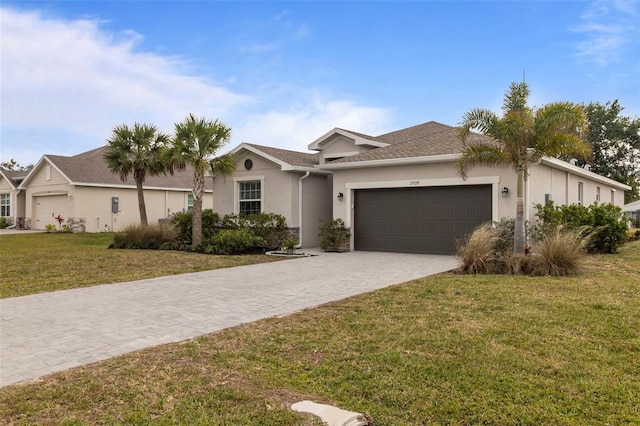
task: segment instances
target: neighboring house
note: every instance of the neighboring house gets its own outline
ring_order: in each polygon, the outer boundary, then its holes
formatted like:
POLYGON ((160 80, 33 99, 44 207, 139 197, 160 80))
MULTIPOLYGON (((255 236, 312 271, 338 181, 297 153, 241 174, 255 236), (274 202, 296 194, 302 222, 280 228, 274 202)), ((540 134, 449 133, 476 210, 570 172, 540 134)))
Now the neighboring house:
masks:
MULTIPOLYGON (((127 225, 140 223, 140 218, 136 188, 131 174, 126 182, 122 182, 117 174, 110 172, 103 159, 106 146, 73 156, 44 155, 19 185, 18 189, 24 198, 24 224, 32 229, 43 229, 50 224, 60 226, 55 217, 62 216, 64 224, 69 225, 73 231, 101 232, 122 230, 127 225)), ((148 176, 144 182, 145 202, 149 224, 168 217, 173 213, 187 210, 193 206, 192 185, 193 173, 190 168, 172 175, 148 176)), ((211 207, 211 189, 205 195, 204 204, 211 207)))
POLYGON ((638 200, 624 205, 623 210, 624 210, 627 217, 628 218, 633 220, 637 223, 640 219, 640 200, 638 200))
POLYGON ((0 169, 0 216, 5 218, 9 227, 14 227, 21 228, 24 215, 24 205, 25 193, 19 189, 20 183, 25 179, 30 170, 22 171, 6 171, 0 169))
MULTIPOLYGON (((453 166, 464 148, 453 127, 434 122, 423 124, 377 136, 372 136, 337 128, 323 135, 308 146, 315 154, 297 152, 243 143, 231 152, 236 156, 237 168, 232 176, 214 178, 214 209, 220 213, 264 211, 284 214, 291 228, 300 228, 302 247, 317 246, 317 234, 322 223, 333 218, 341 218, 352 233, 350 246, 351 250, 444 254, 454 254, 457 243, 482 222, 515 216, 516 173, 510 168, 473 167, 467 180, 460 179, 453 166)), ((608 202, 621 206, 628 186, 555 158, 545 158, 531 166, 526 192, 526 219, 535 221, 536 206, 552 200, 557 204, 608 202)), ((486 138, 481 135, 472 135, 470 140, 486 138)))

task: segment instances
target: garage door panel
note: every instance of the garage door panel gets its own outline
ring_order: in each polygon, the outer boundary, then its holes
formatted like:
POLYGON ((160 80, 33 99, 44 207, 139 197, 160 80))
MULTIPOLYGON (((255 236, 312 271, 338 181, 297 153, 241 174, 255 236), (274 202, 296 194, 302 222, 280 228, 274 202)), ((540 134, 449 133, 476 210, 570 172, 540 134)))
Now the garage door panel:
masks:
POLYGON ((456 250, 456 241, 468 234, 479 224, 491 220, 492 216, 491 184, 468 186, 370 189, 355 191, 355 209, 354 232, 356 250, 438 254, 454 254, 456 250))

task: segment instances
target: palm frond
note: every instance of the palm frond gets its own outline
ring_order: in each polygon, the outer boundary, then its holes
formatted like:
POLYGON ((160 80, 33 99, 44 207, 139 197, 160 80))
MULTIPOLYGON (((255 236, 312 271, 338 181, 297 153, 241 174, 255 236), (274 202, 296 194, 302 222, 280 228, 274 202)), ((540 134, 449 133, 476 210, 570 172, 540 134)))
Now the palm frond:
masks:
POLYGON ((512 161, 509 155, 506 151, 499 147, 481 144, 477 144, 468 146, 456 163, 455 166, 457 172, 465 181, 468 177, 467 173, 469 168, 478 165, 483 165, 493 167, 500 165, 511 165, 512 161))
POLYGON ((472 130, 476 130, 481 133, 490 136, 498 121, 498 117, 490 110, 477 108, 478 109, 473 109, 463 115, 462 121, 461 121, 456 129, 457 136, 465 145, 469 135, 472 130))
POLYGON ((521 111, 527 109, 527 100, 529 96, 530 92, 527 84, 524 82, 516 83, 518 82, 512 82, 510 86, 509 90, 505 95, 502 109, 505 114, 510 111, 521 111))

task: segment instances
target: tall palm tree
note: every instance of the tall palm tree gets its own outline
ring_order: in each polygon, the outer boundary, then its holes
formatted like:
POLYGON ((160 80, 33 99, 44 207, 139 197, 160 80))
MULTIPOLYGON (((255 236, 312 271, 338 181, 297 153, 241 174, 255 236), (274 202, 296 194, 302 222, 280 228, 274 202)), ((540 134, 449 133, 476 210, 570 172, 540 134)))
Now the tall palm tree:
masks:
POLYGON ((524 190, 528 177, 529 164, 543 157, 554 157, 565 154, 570 154, 586 158, 591 152, 590 146, 582 139, 587 127, 586 116, 581 106, 566 102, 559 102, 548 104, 540 108, 532 109, 526 104, 530 92, 527 84, 513 82, 504 97, 502 118, 487 109, 473 109, 464 114, 457 130, 459 139, 464 143, 465 149, 456 164, 457 173, 465 180, 469 168, 476 165, 497 166, 510 166, 517 174, 517 195, 514 246, 514 253, 523 253, 525 249, 524 190), (472 130, 476 130, 492 139, 485 143, 469 142, 468 137, 472 130))
POLYGON ((168 136, 157 131, 156 126, 149 124, 140 124, 136 122, 131 129, 125 124, 114 127, 111 138, 107 139, 108 145, 104 155, 104 159, 110 171, 119 175, 121 180, 125 183, 129 174, 133 175, 136 185, 141 223, 144 227, 148 224, 144 197, 143 184, 147 176, 165 173, 165 168, 161 160, 161 152, 169 140, 168 136))
POLYGON ((235 168, 235 163, 232 157, 228 155, 216 157, 217 152, 228 143, 231 133, 231 128, 218 120, 207 120, 203 118, 197 118, 191 113, 183 122, 175 124, 175 135, 167 153, 168 157, 167 164, 170 172, 176 168, 183 169, 188 165, 192 166, 194 170, 193 183, 193 194, 194 198, 192 236, 192 247, 196 247, 202 243, 202 202, 205 184, 205 173, 209 172, 213 175, 220 174, 230 174, 235 168))

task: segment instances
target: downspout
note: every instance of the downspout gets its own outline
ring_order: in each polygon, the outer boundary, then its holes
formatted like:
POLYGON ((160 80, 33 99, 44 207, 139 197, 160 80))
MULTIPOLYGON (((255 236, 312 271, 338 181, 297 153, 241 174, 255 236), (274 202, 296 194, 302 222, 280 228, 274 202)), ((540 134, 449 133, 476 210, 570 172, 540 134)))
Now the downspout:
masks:
POLYGON ((299 178, 299 186, 298 190, 299 204, 298 208, 299 230, 299 247, 302 247, 303 239, 303 218, 302 216, 303 212, 303 208, 302 197, 303 193, 302 186, 303 188, 302 181, 311 175, 308 170, 304 175, 299 178))

